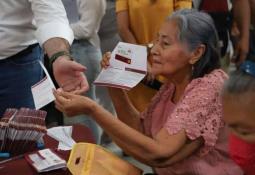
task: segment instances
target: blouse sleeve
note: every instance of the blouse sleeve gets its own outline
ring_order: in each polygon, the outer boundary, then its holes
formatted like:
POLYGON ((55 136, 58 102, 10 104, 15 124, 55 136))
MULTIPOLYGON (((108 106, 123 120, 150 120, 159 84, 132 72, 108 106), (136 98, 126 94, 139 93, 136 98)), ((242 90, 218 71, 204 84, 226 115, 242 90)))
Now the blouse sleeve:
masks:
POLYGON ((191 9, 192 7, 192 0, 174 0, 174 10, 176 11, 177 10, 186 8, 191 9))
POLYGON ((190 140, 194 140, 202 136, 204 140, 204 147, 200 151, 200 153, 205 154, 213 147, 214 147, 218 138, 220 128, 223 127, 222 116, 222 106, 221 102, 220 93, 223 83, 224 79, 220 79, 207 77, 208 78, 204 78, 193 80, 190 84, 185 91, 185 94, 176 106, 176 107, 167 120, 165 127, 169 133, 171 135, 175 134, 184 129, 186 133, 186 135, 190 140))
POLYGON ((117 13, 121 11, 128 10, 128 0, 116 0, 116 13, 117 13))

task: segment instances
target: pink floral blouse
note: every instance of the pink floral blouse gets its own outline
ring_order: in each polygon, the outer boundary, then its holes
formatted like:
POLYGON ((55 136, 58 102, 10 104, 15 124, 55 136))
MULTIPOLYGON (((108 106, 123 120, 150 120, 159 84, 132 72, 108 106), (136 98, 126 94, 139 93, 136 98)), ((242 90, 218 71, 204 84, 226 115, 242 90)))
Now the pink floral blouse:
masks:
POLYGON ((194 140, 202 136, 204 140, 204 145, 195 153, 184 160, 166 168, 155 168, 157 174, 162 175, 239 175, 243 174, 239 167, 233 163, 233 162, 229 157, 227 149, 227 131, 222 120, 222 107, 220 94, 223 83, 227 78, 227 76, 222 70, 218 69, 201 78, 194 79, 186 88, 183 95, 177 104, 175 104, 171 101, 175 88, 173 84, 167 83, 161 87, 160 91, 156 94, 148 108, 142 115, 142 118, 145 134, 153 138, 163 127, 167 129, 168 133, 171 135, 175 134, 184 129, 187 137, 191 140, 194 140))

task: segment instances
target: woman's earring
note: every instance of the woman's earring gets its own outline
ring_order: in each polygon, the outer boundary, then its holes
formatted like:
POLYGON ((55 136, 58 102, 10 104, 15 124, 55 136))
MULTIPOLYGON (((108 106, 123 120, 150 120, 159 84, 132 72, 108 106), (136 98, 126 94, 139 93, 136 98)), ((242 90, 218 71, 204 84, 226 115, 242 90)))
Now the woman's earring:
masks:
POLYGON ((195 68, 193 63, 191 66, 191 73, 192 77, 194 74, 194 70, 195 68))

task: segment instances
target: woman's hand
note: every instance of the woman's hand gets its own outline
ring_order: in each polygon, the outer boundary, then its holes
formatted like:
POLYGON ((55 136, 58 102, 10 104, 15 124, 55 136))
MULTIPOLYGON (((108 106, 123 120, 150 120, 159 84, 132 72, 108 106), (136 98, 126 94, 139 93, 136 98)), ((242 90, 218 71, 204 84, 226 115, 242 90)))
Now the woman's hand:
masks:
POLYGON ((152 53, 151 55, 149 50, 148 54, 147 63, 147 73, 144 79, 143 80, 144 83, 147 84, 152 84, 155 79, 155 76, 152 72, 152 53))
POLYGON ((148 60, 147 65, 147 73, 144 79, 142 80, 147 84, 153 83, 154 79, 155 81, 155 76, 152 72, 152 66, 150 62, 148 60))
POLYGON ((66 116, 73 116, 81 114, 91 114, 93 111, 93 109, 96 105, 96 103, 92 100, 84 96, 80 95, 76 95, 72 93, 66 92, 59 90, 54 90, 53 93, 56 99, 55 101, 55 105, 57 109, 66 114, 68 115, 66 116))
POLYGON ((103 56, 103 57, 100 63, 101 64, 101 68, 107 69, 106 68, 110 65, 109 61, 111 57, 111 52, 106 52, 103 56))

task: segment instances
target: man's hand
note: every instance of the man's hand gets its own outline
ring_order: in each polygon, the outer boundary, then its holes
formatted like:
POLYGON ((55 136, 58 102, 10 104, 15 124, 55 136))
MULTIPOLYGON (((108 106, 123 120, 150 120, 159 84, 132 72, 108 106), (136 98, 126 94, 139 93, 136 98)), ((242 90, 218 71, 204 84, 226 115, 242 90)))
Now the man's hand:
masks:
POLYGON ((64 91, 71 92, 75 94, 81 94, 85 92, 89 89, 89 86, 86 78, 84 74, 84 72, 86 69, 84 66, 74 61, 71 61, 68 57, 68 56, 63 55, 65 56, 60 56, 53 64, 53 73, 56 80, 58 84, 64 91))
MULTIPOLYGON (((84 66, 74 61, 70 60, 69 56, 65 55, 61 56, 60 56, 52 63, 53 72, 55 79, 60 87, 65 91, 70 92, 77 94, 79 94, 83 93, 87 91, 89 87, 88 83, 85 77, 84 72, 86 69, 84 66)), ((70 48, 70 43, 65 39, 57 37, 55 37, 47 40, 43 45, 43 47, 49 58, 50 58, 56 53, 61 52, 63 51, 68 52, 70 48)))

